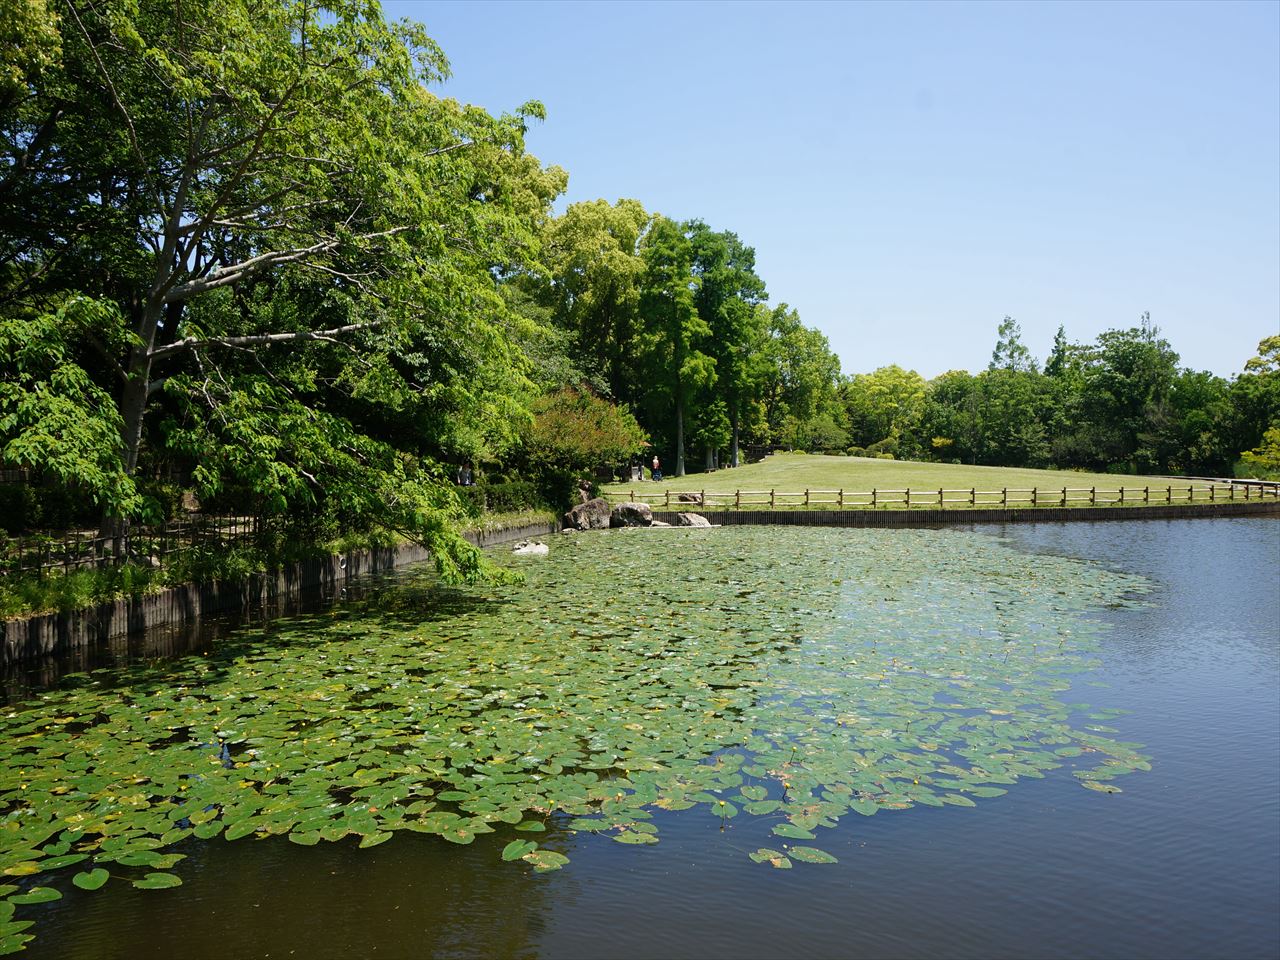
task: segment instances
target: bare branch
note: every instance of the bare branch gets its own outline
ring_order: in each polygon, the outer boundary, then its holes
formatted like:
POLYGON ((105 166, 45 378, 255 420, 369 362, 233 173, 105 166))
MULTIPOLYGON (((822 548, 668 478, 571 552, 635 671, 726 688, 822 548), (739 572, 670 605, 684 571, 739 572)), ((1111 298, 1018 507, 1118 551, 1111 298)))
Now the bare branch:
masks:
POLYGON ((332 341, 334 337, 357 330, 377 328, 386 321, 375 320, 319 331, 303 331, 210 338, 203 339, 190 337, 156 349, 150 354, 152 363, 181 352, 215 346, 238 348, 282 342, 311 341, 332 341))
MULTIPOLYGON (((336 249, 343 242, 338 238, 333 238, 305 247, 266 252, 237 263, 210 272, 206 277, 193 279, 173 287, 165 294, 164 303, 184 300, 196 294, 234 283, 264 268, 302 260, 336 249)), ((366 240, 388 237, 409 230, 410 226, 400 226, 393 229, 355 236, 351 239, 366 240)))

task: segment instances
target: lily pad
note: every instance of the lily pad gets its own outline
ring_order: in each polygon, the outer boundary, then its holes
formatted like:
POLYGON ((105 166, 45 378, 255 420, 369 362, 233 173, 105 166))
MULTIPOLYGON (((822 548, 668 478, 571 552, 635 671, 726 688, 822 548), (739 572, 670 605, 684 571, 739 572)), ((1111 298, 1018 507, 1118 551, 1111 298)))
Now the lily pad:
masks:
POLYGON ((72 877, 72 883, 78 888, 91 891, 101 888, 110 878, 109 872, 103 868, 96 868, 78 873, 72 877))

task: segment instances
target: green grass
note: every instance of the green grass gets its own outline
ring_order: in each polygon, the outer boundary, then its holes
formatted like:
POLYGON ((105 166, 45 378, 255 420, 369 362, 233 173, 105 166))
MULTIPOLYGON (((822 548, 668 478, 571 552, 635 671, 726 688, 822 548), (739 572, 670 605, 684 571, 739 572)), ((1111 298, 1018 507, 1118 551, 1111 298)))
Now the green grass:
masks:
MULTIPOLYGON (((614 483, 601 487, 613 499, 633 491, 649 500, 665 491, 731 494, 738 490, 800 494, 807 490, 861 492, 911 489, 923 493, 940 489, 989 491, 1038 489, 1042 495, 1065 487, 1075 490, 1117 491, 1125 486, 1127 499, 1145 486, 1162 492, 1170 482, 1181 489, 1174 494, 1185 498, 1187 483, 1155 477, 931 463, 817 455, 779 453, 754 464, 708 473, 693 474, 680 478, 664 478, 662 482, 614 483)), ((1196 499, 1208 499, 1208 484, 1196 482, 1196 499)))

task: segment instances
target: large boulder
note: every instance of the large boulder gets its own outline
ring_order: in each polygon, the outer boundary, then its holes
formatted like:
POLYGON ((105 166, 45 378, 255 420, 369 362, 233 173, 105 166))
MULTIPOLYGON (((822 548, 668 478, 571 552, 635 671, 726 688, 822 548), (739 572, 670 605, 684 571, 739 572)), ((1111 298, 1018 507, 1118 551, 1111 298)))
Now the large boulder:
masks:
POLYGON ((624 502, 613 508, 609 525, 613 527, 626 527, 649 526, 653 523, 651 507, 647 504, 636 502, 624 502))
POLYGON ((605 529, 610 526, 611 509, 607 500, 603 498, 595 498, 572 508, 563 516, 563 527, 581 530, 605 529))
POLYGON ((712 527, 711 523, 704 517, 695 513, 681 512, 676 515, 676 525, 690 527, 712 527))

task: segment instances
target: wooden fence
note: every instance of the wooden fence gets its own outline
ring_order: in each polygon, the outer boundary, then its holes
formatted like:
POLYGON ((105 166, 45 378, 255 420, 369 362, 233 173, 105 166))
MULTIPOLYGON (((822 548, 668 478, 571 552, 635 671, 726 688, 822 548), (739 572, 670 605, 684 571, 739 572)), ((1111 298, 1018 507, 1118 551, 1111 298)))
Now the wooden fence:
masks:
POLYGON ((776 490, 737 490, 733 492, 659 490, 651 493, 638 488, 627 492, 608 491, 604 495, 611 503, 638 502, 667 508, 698 507, 729 509, 888 508, 1008 507, 1013 506, 1052 507, 1234 502, 1280 498, 1280 483, 1255 481, 1243 482, 1220 481, 1216 482, 1116 488, 1003 488, 993 491, 970 489, 920 488, 853 490, 807 489, 799 493, 776 490))
POLYGON ((0 577, 32 573, 43 577, 59 571, 65 574, 84 567, 101 568, 125 563, 158 561, 178 551, 205 548, 223 549, 235 545, 256 543, 265 528, 264 518, 248 516, 201 516, 160 525, 132 525, 127 533, 119 537, 102 537, 83 532, 65 532, 49 536, 34 535, 0 540, 0 577))

